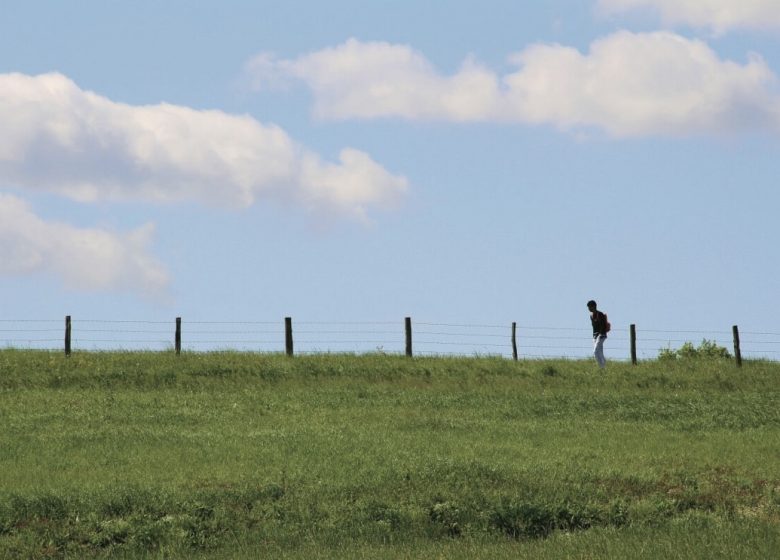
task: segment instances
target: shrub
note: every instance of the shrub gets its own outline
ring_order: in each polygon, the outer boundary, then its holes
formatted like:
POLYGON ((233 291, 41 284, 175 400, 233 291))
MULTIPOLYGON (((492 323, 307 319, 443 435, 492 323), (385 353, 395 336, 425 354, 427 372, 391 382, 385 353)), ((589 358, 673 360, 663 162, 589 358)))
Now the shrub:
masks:
POLYGON ((437 501, 429 510, 429 518, 435 525, 444 528, 449 536, 454 537, 460 536, 461 532, 461 513, 459 507, 455 504, 451 502, 445 502, 437 501))
POLYGON ((697 349, 691 342, 685 342, 678 350, 673 350, 669 348, 661 349, 658 356, 659 360, 683 360, 706 359, 730 359, 731 355, 725 347, 720 346, 714 341, 703 339, 697 349))

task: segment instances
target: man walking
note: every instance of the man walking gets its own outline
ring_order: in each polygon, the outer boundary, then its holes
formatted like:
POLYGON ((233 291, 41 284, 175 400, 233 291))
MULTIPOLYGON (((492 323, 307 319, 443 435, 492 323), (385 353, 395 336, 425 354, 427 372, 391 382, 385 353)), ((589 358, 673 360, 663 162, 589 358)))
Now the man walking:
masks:
POLYGON ((594 350, 594 355, 600 368, 604 369, 606 365, 606 360, 604 356, 603 344, 607 337, 607 333, 609 329, 609 325, 606 314, 597 309, 597 304, 594 300, 590 300, 587 304, 589 310, 593 330, 594 350))

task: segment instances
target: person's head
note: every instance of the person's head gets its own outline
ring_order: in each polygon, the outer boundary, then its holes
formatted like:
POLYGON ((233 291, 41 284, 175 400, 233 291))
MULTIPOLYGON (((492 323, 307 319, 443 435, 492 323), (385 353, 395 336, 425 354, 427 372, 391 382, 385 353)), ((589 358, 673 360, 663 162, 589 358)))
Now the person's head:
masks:
POLYGON ((596 311, 597 307, 597 305, 596 301, 592 300, 591 300, 587 302, 587 307, 591 312, 596 311))

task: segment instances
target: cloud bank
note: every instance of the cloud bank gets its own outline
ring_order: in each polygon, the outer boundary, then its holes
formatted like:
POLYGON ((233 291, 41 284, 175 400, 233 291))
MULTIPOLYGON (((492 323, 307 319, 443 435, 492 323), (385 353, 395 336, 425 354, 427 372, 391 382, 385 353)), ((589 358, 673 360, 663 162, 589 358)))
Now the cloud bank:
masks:
POLYGON ((587 53, 557 44, 536 44, 508 57, 517 70, 501 76, 469 57, 454 75, 443 75, 420 53, 408 46, 351 39, 342 45, 307 54, 293 60, 279 60, 265 53, 248 62, 246 69, 256 88, 277 87, 284 79, 303 81, 313 92, 315 115, 323 119, 350 119, 397 118, 453 122, 500 122, 552 125, 563 129, 598 128, 613 136, 680 135, 707 133, 728 133, 767 127, 778 130, 780 100, 776 94, 777 78, 760 56, 751 55, 745 64, 722 59, 705 43, 668 32, 636 33, 621 31, 592 42, 587 53))
POLYGON ((85 202, 100 200, 170 202, 194 201, 208 205, 246 207, 259 201, 272 200, 293 205, 319 215, 347 215, 364 219, 370 210, 394 205, 408 188, 406 178, 393 175, 361 151, 347 147, 340 152, 337 162, 329 162, 291 139, 280 127, 262 124, 251 117, 231 115, 217 110, 198 110, 170 104, 135 106, 114 102, 95 93, 80 89, 73 81, 58 73, 31 76, 13 73, 0 75, 0 185, 45 190, 85 202))
MULTIPOLYGON (((98 201, 187 202, 242 208, 265 200, 302 208, 320 219, 347 216, 367 221, 370 211, 394 206, 407 189, 407 179, 390 173, 363 152, 348 147, 341 151, 336 162, 330 162, 292 140, 286 132, 274 125, 265 125, 248 116, 230 115, 220 111, 201 111, 169 104, 134 106, 116 102, 78 87, 73 81, 58 73, 35 76, 0 73, 0 187, 46 191, 87 203, 98 201)), ((152 223, 126 233, 80 228, 60 223, 48 223, 34 214, 23 200, 13 196, 0 194, 0 275, 46 273, 57 276, 70 288, 88 291, 97 290, 131 291, 151 297, 162 296, 169 282, 167 271, 147 252, 155 228, 152 223)))
POLYGON ((598 9, 607 14, 618 14, 638 10, 657 12, 667 25, 689 25, 702 28, 708 28, 719 34, 735 29, 780 29, 780 5, 777 0, 599 0, 598 9))
POLYGON ((136 293, 145 297, 158 298, 165 296, 169 281, 168 273, 162 265, 148 253, 147 248, 155 231, 151 223, 130 232, 121 234, 99 229, 82 229, 60 223, 47 223, 33 212, 25 201, 12 195, 0 194, 0 275, 24 275, 38 273, 52 274, 62 280, 65 285, 71 289, 82 291, 124 291, 136 293))

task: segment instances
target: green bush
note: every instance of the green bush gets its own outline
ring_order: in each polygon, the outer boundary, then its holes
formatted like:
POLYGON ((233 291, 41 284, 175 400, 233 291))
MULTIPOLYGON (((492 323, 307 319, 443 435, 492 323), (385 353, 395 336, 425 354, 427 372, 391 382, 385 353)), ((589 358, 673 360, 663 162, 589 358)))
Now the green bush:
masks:
POLYGON ((658 356, 659 360, 690 360, 713 359, 730 359, 731 355, 725 347, 720 346, 714 341, 703 339, 697 349, 691 342, 686 342, 678 350, 673 350, 669 348, 661 349, 658 356))

